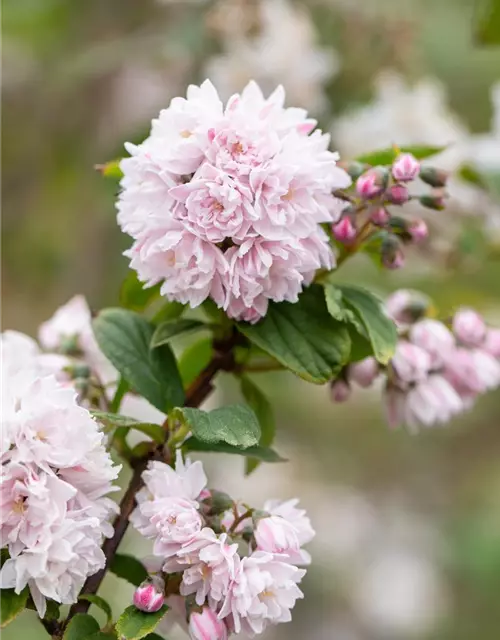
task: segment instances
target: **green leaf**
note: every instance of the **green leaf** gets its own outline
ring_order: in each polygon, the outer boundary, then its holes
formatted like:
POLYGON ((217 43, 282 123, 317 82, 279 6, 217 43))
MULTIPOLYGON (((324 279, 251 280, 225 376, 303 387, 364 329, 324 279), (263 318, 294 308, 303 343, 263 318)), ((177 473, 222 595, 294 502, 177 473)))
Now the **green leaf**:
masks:
POLYGON ((155 326, 160 324, 165 321, 174 320, 180 317, 186 308, 187 306, 175 301, 167 301, 157 312, 152 318, 152 322, 155 326))
POLYGON ((478 44, 485 45, 500 45, 500 0, 483 0, 478 3, 478 17, 475 30, 475 40, 478 44))
POLYGON ((164 640, 164 638, 155 633, 151 633, 144 637, 144 640, 164 640))
POLYGON ((121 306, 136 311, 143 311, 149 304, 160 296, 160 292, 161 284, 159 283, 151 287, 145 288, 144 283, 139 280, 135 271, 130 270, 121 286, 119 297, 121 306))
MULTIPOLYGON (((261 434, 259 446, 264 448, 268 447, 273 443, 275 435, 275 421, 272 406, 268 399, 258 386, 247 377, 242 377, 241 382, 241 391, 246 401, 253 410, 258 418, 261 430, 261 434)), ((259 460, 255 458, 250 458, 246 460, 246 473, 249 474, 259 466, 259 460)))
POLYGON ((179 372, 185 388, 189 387, 205 367, 210 363, 213 354, 212 337, 206 337, 188 346, 183 352, 178 361, 179 372))
POLYGON ((398 336, 395 323, 385 314, 382 303, 379 299, 370 292, 362 288, 351 286, 338 286, 342 293, 345 304, 353 310, 361 323, 372 346, 375 358, 382 364, 387 364, 393 355, 397 341, 398 336))
POLYGON ((101 629, 98 623, 90 614, 77 613, 70 621, 64 632, 63 640, 88 640, 89 636, 98 632, 101 629))
POLYGON ((84 639, 86 640, 117 640, 117 637, 115 633, 111 632, 106 632, 100 631, 96 633, 89 636, 84 639))
POLYGON ((273 449, 269 447, 265 447, 258 445, 249 447, 244 449, 230 445, 226 443, 210 443, 204 442, 193 437, 191 437, 184 443, 184 447, 189 451, 203 452, 224 453, 244 456, 252 459, 256 459, 263 462, 273 463, 276 462, 284 462, 287 460, 282 457, 273 449))
POLYGON ((29 588, 25 587, 19 595, 15 593, 14 589, 4 589, 0 590, 0 627, 4 628, 18 616, 26 607, 29 594, 29 588))
POLYGON ((364 154, 356 158, 356 161, 374 166, 381 165, 391 165, 399 154, 400 153, 410 153, 416 158, 422 160, 438 154, 444 150, 445 146, 428 146, 419 145, 415 146, 409 146, 401 148, 390 148, 376 151, 364 154))
POLYGON ((122 614, 116 624, 116 628, 118 635, 126 640, 138 640, 146 636, 155 629, 157 625, 168 610, 168 606, 164 605, 159 611, 152 613, 146 613, 138 610, 135 606, 131 605, 122 614))
POLYGON ((131 428, 141 432, 148 436, 157 443, 162 444, 165 440, 165 432, 161 425, 140 422, 132 418, 117 414, 93 410, 91 410, 91 414, 101 423, 106 427, 106 430, 111 430, 115 428, 131 428))
POLYGON ((112 573, 121 578, 126 580, 135 586, 138 586, 148 578, 148 573, 142 563, 134 557, 122 554, 116 554, 111 563, 109 568, 112 573))
POLYGON ((496 200, 500 200, 500 172, 490 172, 483 172, 482 176, 487 188, 490 193, 496 200))
POLYGON ((238 323, 238 329, 253 343, 271 355, 282 364, 304 379, 313 383, 322 384, 333 378, 348 361, 350 349, 350 340, 345 324, 334 320, 328 312, 322 288, 314 284, 303 292, 297 303, 271 303, 265 318, 256 324, 238 323))
POLYGON ((157 326, 151 341, 151 348, 156 348, 164 344, 169 343, 172 338, 178 335, 204 328, 208 328, 206 324, 200 321, 191 319, 179 319, 166 321, 157 326))
POLYGON ((100 172, 103 177, 116 179, 120 180, 123 176, 123 173, 119 165, 120 165, 121 159, 115 160, 106 162, 108 163, 95 165, 95 169, 100 172))
POLYGON ((101 312, 93 321, 94 332, 101 350, 122 375, 136 391, 162 412, 167 412, 175 406, 184 403, 184 392, 174 356, 168 344, 152 351, 149 347, 154 330, 154 325, 132 311, 110 308, 101 312))
POLYGON ((112 611, 111 607, 107 601, 103 598, 97 595, 93 594, 84 594, 79 596, 79 600, 85 600, 96 606, 102 610, 106 614, 108 624, 112 619, 112 611))
POLYGON ((487 189, 486 183, 480 172, 474 167, 468 164, 464 164, 458 169, 457 174, 460 179, 482 189, 487 189))
POLYGON ((362 335, 365 335, 365 330, 361 322, 354 311, 350 308, 346 306, 341 289, 331 283, 327 282, 324 285, 325 297, 327 308, 330 314, 334 319, 347 323, 353 324, 362 335))
POLYGON ((224 442, 231 445, 245 449, 251 446, 258 444, 261 433, 256 414, 245 404, 225 405, 226 406, 207 412, 194 408, 185 407, 176 409, 173 415, 185 421, 196 438, 208 443, 224 442))

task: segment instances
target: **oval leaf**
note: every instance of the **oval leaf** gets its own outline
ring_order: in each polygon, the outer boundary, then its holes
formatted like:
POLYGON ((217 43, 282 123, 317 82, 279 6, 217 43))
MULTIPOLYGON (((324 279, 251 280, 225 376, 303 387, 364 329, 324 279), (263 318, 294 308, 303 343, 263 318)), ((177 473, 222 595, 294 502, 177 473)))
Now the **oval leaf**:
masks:
POLYGON ((190 319, 180 319, 163 322, 156 328, 151 341, 151 348, 155 348, 164 344, 168 344, 173 337, 182 334, 207 327, 207 325, 201 321, 190 319))
POLYGON ((184 403, 184 392, 174 356, 167 344, 152 351, 149 347, 154 330, 154 325, 132 311, 111 308, 103 311, 93 320, 93 329, 100 348, 131 386, 154 406, 164 413, 176 406, 184 403))
POLYGON ((271 303, 265 318, 256 324, 238 323, 239 330, 253 343, 271 355, 286 367, 307 381, 322 384, 333 378, 348 361, 350 349, 350 339, 345 324, 334 320, 328 312, 322 289, 318 286, 312 286, 303 292, 297 303, 271 303))
POLYGON ((122 614, 116 624, 116 628, 118 635, 126 640, 138 640, 145 637, 155 629, 157 625, 168 610, 168 606, 164 605, 159 611, 152 613, 146 613, 138 610, 135 606, 131 605, 122 614))
POLYGON ((254 412, 246 405, 239 404, 237 405, 229 405, 207 412, 197 409, 188 407, 176 409, 175 414, 180 414, 189 427, 195 437, 200 440, 209 443, 224 442, 233 446, 245 449, 251 446, 258 444, 261 433, 258 421, 254 412))
MULTIPOLYGON (((241 378, 241 391, 246 401, 253 410, 258 418, 261 430, 261 435, 259 443, 261 447, 268 447, 273 443, 275 435, 275 425, 274 414, 272 406, 268 399, 256 384, 247 377, 241 378)), ((257 468, 259 461, 257 458, 249 458, 246 462, 246 473, 248 474, 257 468)))
POLYGON ((144 283, 139 280, 136 271, 130 270, 121 286, 119 297, 121 306, 137 311, 142 311, 152 302, 160 296, 161 283, 150 287, 145 288, 144 283))
POLYGON ((109 568, 116 576, 126 580, 134 586, 138 586, 148 578, 148 573, 140 561, 133 557, 123 554, 116 554, 111 563, 109 568))
POLYGON ((77 613, 70 621, 63 634, 63 640, 88 640, 88 637, 100 631, 99 623, 89 614, 77 613))
POLYGON ((443 146, 432 146, 416 145, 400 148, 394 147, 364 154, 356 158, 356 161, 374 166, 379 165, 391 165, 399 154, 400 153, 410 153, 416 158, 422 160, 441 153, 446 148, 443 146))
POLYGON ((393 355, 396 345, 398 337, 396 326, 394 322, 385 314, 381 300, 365 289, 351 286, 339 286, 345 303, 356 315, 366 331, 366 334, 372 346, 375 358, 382 364, 387 364, 393 355))
POLYGON ((29 590, 26 586, 19 595, 15 593, 14 589, 4 589, 0 590, 0 627, 4 628, 11 622, 25 609, 29 594, 29 590))
POLYGON ((90 412, 97 420, 105 426, 107 431, 117 428, 133 429, 142 432, 156 442, 162 444, 165 440, 165 432, 161 425, 140 422, 132 418, 117 414, 93 410, 90 412))
POLYGON ((78 597, 81 600, 85 600, 96 606, 102 610, 106 614, 108 624, 112 619, 112 611, 111 607, 108 602, 101 597, 97 595, 93 594, 84 594, 78 597))
POLYGON ((284 462, 287 460, 282 457, 272 448, 259 445, 249 447, 244 449, 230 445, 226 443, 210 443, 204 442, 193 437, 191 437, 184 443, 184 447, 189 451, 203 452, 224 453, 244 456, 250 459, 269 463, 280 462, 284 462))
POLYGON ((210 363, 213 354, 212 337, 203 338, 187 347, 178 359, 178 368, 185 388, 189 387, 194 381, 205 367, 210 363))

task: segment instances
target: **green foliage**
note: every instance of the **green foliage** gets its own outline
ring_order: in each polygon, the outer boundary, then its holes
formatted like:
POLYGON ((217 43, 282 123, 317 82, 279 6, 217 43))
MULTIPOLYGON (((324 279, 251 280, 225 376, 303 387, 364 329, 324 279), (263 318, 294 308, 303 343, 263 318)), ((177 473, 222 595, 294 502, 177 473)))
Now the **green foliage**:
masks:
POLYGON ((127 275, 121 286, 119 295, 120 305, 128 309, 138 311, 142 311, 153 301, 159 297, 161 284, 146 288, 144 284, 139 280, 135 271, 130 270, 127 275))
POLYGON ((152 613, 146 613, 138 610, 135 606, 131 605, 122 614, 116 624, 116 629, 119 636, 126 640, 138 640, 145 637, 152 632, 168 610, 168 606, 164 605, 158 612, 152 613))
POLYGON ((476 42, 482 45, 500 45, 500 0, 481 0, 479 3, 478 13, 479 13, 474 34, 476 42))
POLYGON ((379 165, 389 165, 393 163, 397 156, 401 153, 410 153, 416 158, 420 160, 428 158, 438 154, 446 148, 442 146, 430 146, 416 145, 414 146, 407 146, 402 148, 394 147, 364 154, 356 158, 356 161, 374 166, 379 165))
POLYGON ((352 286, 325 284, 325 296, 330 313, 337 318, 341 316, 352 324, 361 336, 370 342, 375 358, 383 364, 387 364, 394 352, 397 340, 397 331, 394 322, 385 314, 382 303, 379 299, 370 292, 362 288, 352 286))
MULTIPOLYGON (((259 443, 260 447, 265 448, 269 447, 274 441, 276 427, 273 409, 271 403, 258 386, 253 383, 248 377, 242 377, 241 382, 241 391, 246 401, 253 410, 258 418, 261 430, 261 435, 259 443)), ((250 458, 246 460, 246 473, 248 474, 255 470, 259 464, 258 458, 250 458)))
POLYGON ((103 598, 97 595, 93 594, 84 594, 79 596, 79 600, 85 600, 96 606, 102 610, 106 615, 108 624, 112 619, 112 611, 111 607, 107 601, 103 598))
POLYGON ((14 589, 0 589, 0 627, 3 628, 12 622, 26 607, 29 594, 29 590, 27 586, 21 591, 20 595, 15 593, 14 589))
POLYGON ((115 159, 117 160, 109 161, 104 164, 96 165, 95 169, 100 172, 103 177, 119 180, 123 177, 123 173, 119 165, 120 165, 121 159, 115 159))
POLYGON ((200 321, 192 319, 179 319, 177 320, 168 320, 158 325, 153 335, 151 342, 151 348, 156 348, 162 345, 169 343, 173 337, 193 331, 205 328, 207 325, 200 321))
POLYGON ((189 451, 203 452, 222 453, 245 456, 251 461, 256 460, 269 463, 280 462, 284 462, 287 460, 282 457, 272 448, 259 445, 244 448, 233 446, 223 442, 215 443, 209 443, 199 440, 194 437, 190 437, 184 444, 185 449, 189 451))
POLYGON ((117 640, 117 637, 115 633, 111 632, 106 632, 100 631, 98 632, 93 634, 85 638, 85 640, 117 640))
POLYGON ((77 613, 70 621, 63 634, 63 640, 88 640, 90 636, 99 632, 100 631, 100 627, 97 621, 89 614, 77 613))
POLYGON ((302 293, 297 303, 271 303, 265 318, 256 324, 238 323, 239 330, 252 342, 299 376, 310 382, 321 384, 333 378, 348 361, 350 349, 350 341, 346 325, 333 319, 329 314, 321 287, 313 285, 302 293))
POLYGON ((258 444, 261 433, 257 417, 249 406, 241 404, 223 406, 209 412, 189 407, 177 408, 173 413, 173 418, 182 420, 198 440, 211 444, 223 442, 244 449, 258 444))
POLYGON ((160 444, 164 442, 165 438, 165 433, 161 425, 147 423, 143 423, 132 418, 117 414, 93 410, 90 412, 97 420, 105 426, 107 431, 117 428, 126 429, 133 429, 141 432, 148 436, 154 441, 160 444))
POLYGON ((93 321, 94 334, 102 351, 132 387, 160 411, 166 412, 184 402, 184 392, 174 356, 169 346, 165 345, 154 350, 150 350, 150 342, 155 329, 153 325, 136 313, 122 309, 110 308, 101 312, 93 321))
POLYGON ((113 559, 109 568, 112 573, 113 573, 118 577, 126 580, 135 586, 138 586, 148 578, 148 573, 140 561, 131 556, 123 554, 116 554, 113 559))
POLYGON ((178 360, 178 366, 182 381, 186 389, 196 379, 201 372, 209 363, 213 354, 212 337, 203 338, 187 347, 178 360))
POLYGON ((152 323, 156 325, 160 324, 165 321, 174 320, 180 317, 186 308, 187 306, 175 301, 167 301, 157 312, 152 319, 152 323))

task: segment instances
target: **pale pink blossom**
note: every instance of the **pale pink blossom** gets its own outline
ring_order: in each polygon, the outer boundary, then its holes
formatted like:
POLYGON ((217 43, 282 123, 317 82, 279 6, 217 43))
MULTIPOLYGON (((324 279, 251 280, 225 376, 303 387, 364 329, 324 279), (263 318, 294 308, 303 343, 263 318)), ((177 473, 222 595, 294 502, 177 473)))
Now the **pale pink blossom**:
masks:
POLYGON ((471 350, 461 347, 454 350, 446 362, 444 373, 445 377, 461 396, 466 399, 473 400, 477 395, 500 386, 500 363, 490 354, 480 349, 473 349, 471 350))
POLYGON ((485 351, 494 357, 500 360, 500 329, 496 329, 488 328, 483 346, 484 351, 485 351))
POLYGON ((410 328, 409 337, 412 343, 423 349, 430 355, 432 368, 441 367, 455 348, 455 339, 452 333, 442 322, 432 319, 426 318, 416 323, 410 328))
POLYGON ((453 320, 453 331, 458 340, 464 345, 468 347, 480 347, 485 340, 487 328, 482 316, 472 309, 462 309, 455 314, 453 320))
POLYGON ((235 578, 232 582, 219 615, 221 619, 230 616, 231 627, 237 633, 243 632, 251 635, 263 633, 268 624, 274 624, 291 621, 291 611, 297 599, 304 596, 297 585, 305 574, 304 570, 299 569, 293 565, 274 559, 273 555, 262 551, 255 551, 251 556, 243 558, 240 563, 235 578))
POLYGON ((353 381, 363 388, 367 388, 371 386, 379 374, 380 372, 380 368, 374 357, 368 357, 360 361, 349 365, 348 370, 348 377, 349 381, 353 381))
POLYGON ((69 381, 69 375, 66 370, 71 364, 70 359, 62 355, 55 354, 43 353, 37 343, 30 337, 22 333, 12 330, 8 330, 0 334, 0 341, 2 364, 2 369, 6 375, 12 375, 20 371, 25 372, 31 370, 35 376, 55 375, 60 382, 69 381))
POLYGON ((348 216, 344 216, 340 222, 338 222, 332 226, 332 231, 335 238, 337 241, 347 244, 353 241, 357 235, 357 231, 351 220, 348 216))
POLYGON ((362 198, 369 199, 373 198, 378 195, 383 191, 383 187, 380 182, 377 172, 372 169, 360 175, 356 182, 356 189, 358 193, 362 198))
POLYGON ((155 612, 162 608, 165 601, 164 592, 164 582, 159 578, 155 577, 144 582, 135 590, 133 597, 133 603, 137 609, 146 612, 155 612))
POLYGON ((189 632, 191 640, 227 640, 228 636, 228 631, 224 622, 218 619, 217 614, 208 607, 204 607, 202 612, 193 611, 190 616, 189 621, 189 632))
POLYGON ((255 322, 266 313, 268 301, 295 301, 304 286, 310 283, 317 268, 332 268, 333 258, 327 236, 319 224, 338 221, 343 204, 332 194, 336 189, 348 186, 351 178, 336 166, 337 154, 328 151, 329 138, 318 131, 310 133, 315 123, 307 119, 304 110, 284 108, 284 92, 281 87, 266 99, 255 83, 249 83, 242 93, 232 96, 224 109, 211 82, 207 81, 199 87, 189 87, 187 100, 176 98, 153 124, 151 134, 140 146, 126 145, 132 157, 122 161, 122 191, 118 204, 118 221, 124 232, 132 236, 134 244, 126 253, 140 280, 148 287, 162 281, 162 295, 194 307, 210 297, 232 317, 255 322))
POLYGON ((410 234, 413 241, 417 243, 425 240, 428 236, 428 227, 426 222, 422 219, 418 219, 410 222, 407 228, 408 233, 410 234))
POLYGON ((337 403, 341 403, 347 401, 351 394, 351 388, 345 380, 339 379, 332 382, 330 386, 330 396, 332 401, 337 403))
POLYGON ((300 546, 298 538, 298 533, 293 524, 280 516, 272 515, 271 516, 260 518, 255 528, 254 533, 258 549, 275 554, 285 553, 295 553, 299 551, 300 546))
POLYGON ((410 196, 408 188, 404 185, 400 184, 395 184, 390 187, 386 192, 386 196, 389 202, 396 205, 401 205, 407 202, 410 196))
POLYGON ((411 383, 421 381, 426 378, 431 367, 431 357, 425 350, 420 347, 405 340, 400 340, 397 344, 395 352, 391 362, 392 367, 399 379, 404 383, 411 383))
MULTIPOLYGON (((312 541, 316 534, 307 515, 306 510, 298 508, 299 499, 291 499, 286 501, 274 500, 267 500, 264 505, 264 510, 273 516, 277 516, 282 518, 292 525, 296 533, 298 541, 300 547, 307 544, 312 541)), ((298 553, 294 553, 288 552, 288 561, 297 564, 305 565, 310 564, 311 560, 309 553, 301 548, 298 553)))
POLYGON ((420 170, 420 164, 414 156, 410 153, 403 153, 398 155, 392 166, 392 174, 396 181, 409 181, 413 180, 417 177, 420 170))
POLYGON ((411 324, 421 317, 430 304, 429 299, 423 294, 417 291, 400 289, 389 296, 386 300, 384 305, 387 313, 399 326, 405 326, 411 324))

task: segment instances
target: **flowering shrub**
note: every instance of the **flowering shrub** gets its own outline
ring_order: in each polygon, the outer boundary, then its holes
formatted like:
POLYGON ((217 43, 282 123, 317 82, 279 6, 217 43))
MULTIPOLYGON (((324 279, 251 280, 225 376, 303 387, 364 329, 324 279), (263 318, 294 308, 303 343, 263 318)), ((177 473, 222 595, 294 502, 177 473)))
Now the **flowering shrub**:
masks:
POLYGON ((275 428, 271 403, 253 378, 261 371, 287 370, 309 382, 330 385, 333 401, 347 401, 355 384, 366 389, 382 378, 389 426, 407 425, 411 431, 445 422, 471 406, 477 396, 500 385, 500 333, 473 310, 458 308, 452 317, 435 320, 428 299, 414 292, 398 291, 384 303, 367 288, 342 284, 335 270, 357 253, 366 253, 381 269, 403 267, 403 248, 426 242, 427 226, 415 213, 415 206, 438 211, 445 206, 447 174, 425 163, 440 147, 388 148, 341 164, 304 110, 284 107, 284 92, 279 88, 267 99, 253 82, 223 105, 209 81, 189 89, 187 99, 178 98, 154 120, 150 136, 140 146, 126 144, 131 157, 101 167, 103 174, 121 176, 117 221, 134 242, 126 252, 132 270, 121 288, 120 308, 104 309, 93 318, 85 299, 77 295, 39 328, 39 342, 12 330, 2 335, 3 424, 2 435, 2 625, 7 624, 26 608, 34 608, 53 639, 156 638, 176 622, 194 639, 224 639, 240 633, 259 635, 270 625, 289 621, 310 556, 304 547, 315 537, 312 525, 296 499, 266 501, 260 510, 216 489, 208 488, 203 466, 189 457, 201 451, 244 457, 248 474, 260 464, 284 461, 273 447, 275 428), (109 604, 96 594, 108 569, 135 586, 130 605, 114 620, 109 604), (237 378, 244 402, 207 411, 200 409, 221 370, 237 378), (117 552, 129 524, 151 543, 152 556, 141 561, 117 552), (112 463, 111 451, 132 469, 132 477, 119 505, 108 498, 121 466, 112 463), (170 342, 187 332, 205 334, 176 357, 170 342), (109 616, 104 629, 87 613, 92 602, 109 616), (66 617, 60 615, 59 604, 72 604, 66 617))

